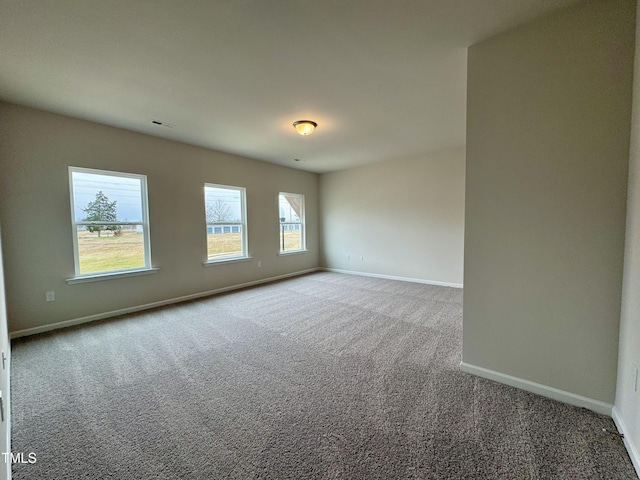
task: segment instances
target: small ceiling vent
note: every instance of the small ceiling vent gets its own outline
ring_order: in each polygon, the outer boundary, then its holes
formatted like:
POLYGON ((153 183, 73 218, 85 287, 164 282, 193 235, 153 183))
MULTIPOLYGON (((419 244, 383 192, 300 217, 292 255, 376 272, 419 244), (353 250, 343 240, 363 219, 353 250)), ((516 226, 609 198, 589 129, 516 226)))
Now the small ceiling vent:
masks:
POLYGON ((174 125, 166 122, 162 122, 157 120, 150 120, 150 123, 157 126, 160 126, 168 128, 174 128, 174 125))

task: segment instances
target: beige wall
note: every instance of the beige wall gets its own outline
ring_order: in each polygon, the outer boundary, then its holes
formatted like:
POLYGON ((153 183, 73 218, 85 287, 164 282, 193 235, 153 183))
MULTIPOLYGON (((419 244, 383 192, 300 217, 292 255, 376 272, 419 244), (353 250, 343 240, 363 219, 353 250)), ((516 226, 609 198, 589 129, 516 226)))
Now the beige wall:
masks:
POLYGON ((406 159, 401 159, 320 175, 322 263, 324 267, 460 285, 462 285, 464 221, 464 148, 459 148, 406 159))
POLYGON ((319 265, 318 242, 318 175, 309 173, 31 109, 0 102, 0 218, 2 222, 9 324, 11 332, 169 299, 313 268, 319 265), (74 275, 74 268, 67 168, 73 166, 146 174, 148 178, 152 263, 161 269, 157 274, 70 285, 64 281, 74 275), (202 267, 206 256, 203 193, 204 182, 244 186, 247 192, 249 251, 254 261, 202 267), (280 191, 306 194, 307 253, 278 257, 278 195, 280 191), (45 303, 44 294, 48 289, 56 292, 56 302, 45 303))
POLYGON ((612 405, 615 392, 624 235, 635 18, 635 2, 628 0, 602 2, 588 2, 518 28, 471 47, 468 53, 468 87, 463 362, 612 405))
POLYGON ((618 382, 616 395, 615 412, 624 425, 625 441, 632 446, 632 451, 635 456, 635 465, 640 475, 640 378, 638 378, 638 391, 633 390, 632 364, 640 369, 640 16, 638 16, 636 34, 635 69, 633 101, 633 113, 629 170, 626 234, 626 242, 622 296, 622 307, 620 329, 620 344, 618 370, 618 382))

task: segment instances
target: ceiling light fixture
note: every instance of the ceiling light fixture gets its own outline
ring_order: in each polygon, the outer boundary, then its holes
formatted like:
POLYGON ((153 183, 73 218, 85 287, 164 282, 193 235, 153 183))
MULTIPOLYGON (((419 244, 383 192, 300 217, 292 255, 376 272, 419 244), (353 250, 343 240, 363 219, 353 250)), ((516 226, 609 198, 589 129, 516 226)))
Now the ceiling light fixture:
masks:
POLYGON ((298 133, 301 135, 310 135, 314 130, 317 126, 317 123, 309 120, 300 120, 293 123, 293 125, 298 133))

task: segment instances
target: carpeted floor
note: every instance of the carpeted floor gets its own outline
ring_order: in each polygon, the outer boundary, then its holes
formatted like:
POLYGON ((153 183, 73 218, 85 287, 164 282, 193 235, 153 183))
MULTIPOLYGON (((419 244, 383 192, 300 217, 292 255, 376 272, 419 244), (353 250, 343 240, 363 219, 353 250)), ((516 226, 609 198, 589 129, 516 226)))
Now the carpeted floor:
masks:
POLYGON ((37 463, 14 465, 14 479, 200 479, 637 479, 621 440, 601 428, 616 430, 611 419, 583 409, 572 407, 461 372, 462 290, 322 272, 231 293, 14 341, 12 355, 13 452, 36 452, 37 463))

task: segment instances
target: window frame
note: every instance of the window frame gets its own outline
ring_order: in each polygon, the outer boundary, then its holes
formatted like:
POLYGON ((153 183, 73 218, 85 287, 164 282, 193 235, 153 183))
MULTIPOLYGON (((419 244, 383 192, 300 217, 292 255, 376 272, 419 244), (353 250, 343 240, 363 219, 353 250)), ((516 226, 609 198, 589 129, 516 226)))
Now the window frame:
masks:
POLYGON ((306 217, 305 204, 305 194, 286 192, 278 192, 278 208, 279 230, 279 255, 284 255, 307 252, 306 243, 306 225, 305 221, 306 217), (300 198, 301 210, 299 217, 301 221, 297 222, 282 222, 282 217, 280 217, 280 196, 294 196, 300 198), (299 249, 291 250, 283 250, 283 243, 284 239, 283 232, 283 225, 300 225, 301 237, 300 243, 301 245, 299 249))
POLYGON ((158 269, 152 267, 148 201, 148 188, 146 175, 89 168, 68 166, 70 197, 71 221, 74 257, 74 277, 66 280, 69 284, 113 278, 151 273, 155 273, 158 269), (113 177, 119 177, 140 180, 141 211, 142 217, 140 222, 132 222, 122 221, 114 222, 76 221, 73 176, 74 172, 113 177), (85 273, 80 273, 80 263, 78 241, 78 227, 87 225, 133 225, 142 227, 144 258, 144 266, 132 268, 85 273))
MULTIPOLYGON (((247 211, 246 187, 219 184, 204 182, 203 197, 205 213, 205 225, 206 259, 203 265, 206 266, 218 264, 244 261, 250 259, 248 244, 247 211), (241 222, 223 222, 225 223, 208 222, 206 216, 206 188, 213 188, 237 191, 240 193, 240 206, 241 222), (208 244, 208 230, 209 226, 214 227, 225 225, 241 225, 241 244, 242 250, 241 254, 232 257, 212 258, 209 253, 208 244)), ((224 235, 224 227, 222 232, 224 235)))

